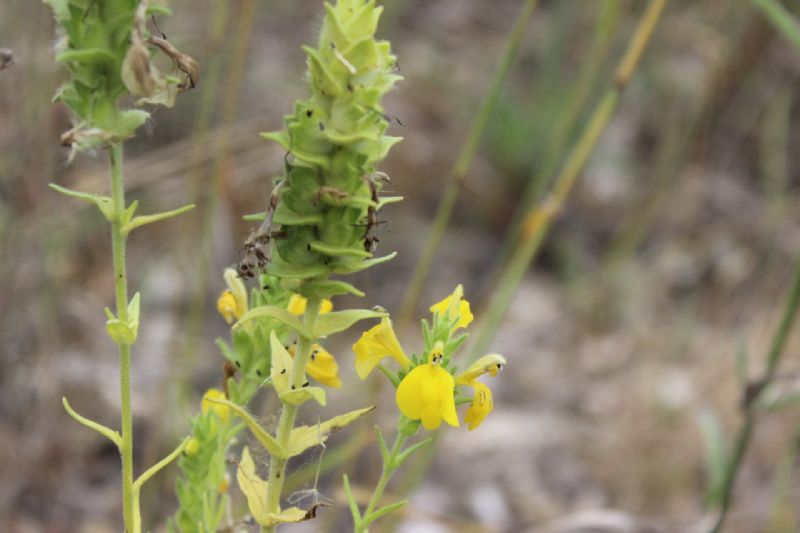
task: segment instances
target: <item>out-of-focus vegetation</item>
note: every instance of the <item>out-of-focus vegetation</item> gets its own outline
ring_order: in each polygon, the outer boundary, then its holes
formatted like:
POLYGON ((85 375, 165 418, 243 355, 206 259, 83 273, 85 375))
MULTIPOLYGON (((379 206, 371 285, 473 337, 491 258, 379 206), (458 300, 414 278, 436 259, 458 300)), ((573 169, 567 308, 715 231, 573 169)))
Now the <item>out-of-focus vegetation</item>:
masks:
MULTIPOLYGON (((794 531, 799 527, 797 482, 797 340, 790 330, 773 378, 761 383, 773 338, 783 315, 800 251, 798 156, 798 8, 792 1, 672 0, 559 214, 518 286, 493 343, 515 369, 495 380, 495 413, 469 437, 446 435, 430 465, 401 475, 389 491, 411 491, 411 502, 396 525, 403 531, 577 531, 581 524, 608 524, 611 531, 705 531, 713 525, 743 415, 744 392, 763 385, 751 444, 742 459, 724 531, 794 531)), ((114 299, 107 228, 95 211, 59 198, 47 183, 105 192, 105 157, 79 157, 69 166, 58 138, 70 125, 65 109, 49 100, 65 74, 53 61, 53 20, 43 2, 7 0, 0 5, 0 46, 13 52, 14 64, 0 71, 0 460, 0 528, 4 531, 113 531, 117 529, 119 472, 117 450, 70 420, 59 405, 64 394, 81 413, 112 425, 118 402, 116 353, 102 327, 102 309, 114 299)), ((231 0, 173 0, 175 16, 159 21, 159 29, 202 64, 203 83, 168 112, 154 112, 152 133, 127 144, 126 174, 131 198, 162 209, 195 202, 197 210, 162 226, 143 228, 131 237, 129 274, 146 298, 133 372, 136 464, 151 464, 184 435, 203 390, 221 382, 221 360, 212 341, 228 331, 214 310, 223 268, 238 261, 250 225, 240 215, 263 210, 285 154, 259 138, 258 132, 280 128, 281 118, 304 90, 302 43, 311 42, 321 17, 318 2, 231 0)), ((516 224, 556 179, 602 98, 615 87, 614 73, 649 2, 637 0, 541 1, 530 22, 465 178, 416 312, 447 295, 455 278, 480 300, 476 316, 493 300, 502 267, 518 248, 516 224)), ((405 137, 382 167, 405 202, 389 210, 379 232, 381 250, 399 250, 398 260, 364 273, 356 283, 367 292, 366 304, 398 309, 453 167, 523 4, 522 0, 387 2, 381 36, 391 40, 405 79, 386 102, 394 133, 405 137)), ((343 531, 349 519, 340 485, 341 472, 351 472, 354 495, 367 497, 381 467, 369 422, 336 436, 338 453, 327 455, 320 490, 335 501, 309 529, 343 531)), ((160 523, 175 510, 172 480, 165 474, 143 494, 147 523, 160 523)), ((360 407, 364 397, 383 397, 369 385, 336 391, 342 402, 360 407)), ((336 351, 344 374, 352 373, 350 339, 344 338, 336 351)), ((316 464, 311 457, 307 469, 288 483, 298 490, 311 482, 316 464)), ((388 400, 378 408, 375 423, 390 421, 395 409, 388 400)))

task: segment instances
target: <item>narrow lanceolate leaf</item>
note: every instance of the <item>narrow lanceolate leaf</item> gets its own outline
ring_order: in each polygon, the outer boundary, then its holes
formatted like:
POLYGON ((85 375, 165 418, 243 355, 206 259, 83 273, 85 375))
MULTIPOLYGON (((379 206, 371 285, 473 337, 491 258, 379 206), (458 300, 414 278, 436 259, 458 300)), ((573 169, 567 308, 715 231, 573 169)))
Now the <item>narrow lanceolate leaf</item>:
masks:
POLYGON ((359 309, 327 313, 318 317, 314 330, 315 338, 321 338, 346 330, 360 320, 375 318, 382 318, 388 316, 387 312, 359 309))
POLYGON ((359 272, 371 267, 388 261, 394 258, 398 252, 394 252, 385 256, 370 259, 355 263, 341 264, 334 265, 332 268, 333 272, 339 274, 349 274, 359 272))
POLYGON ((65 409, 71 417, 73 417, 76 421, 89 428, 96 431, 110 440, 118 447, 120 447, 122 443, 122 438, 119 433, 103 425, 82 416, 72 409, 72 408, 65 397, 63 397, 62 402, 65 409))
POLYGON ((240 417, 256 438, 267 450, 271 456, 281 459, 287 458, 286 451, 275 438, 262 428, 258 422, 244 409, 240 406, 227 400, 208 397, 206 400, 212 403, 217 403, 229 407, 236 415, 240 417))
POLYGON ((234 324, 233 329, 239 329, 246 323, 253 320, 268 318, 276 320, 287 326, 302 336, 307 339, 311 339, 311 332, 309 332, 300 320, 290 313, 285 308, 269 305, 254 308, 250 310, 242 316, 238 322, 234 324))
POLYGON ((150 215, 136 216, 127 224, 123 228, 123 233, 127 235, 131 231, 136 228, 152 223, 168 219, 184 213, 194 208, 195 204, 191 204, 169 211, 150 215))
POLYGON ((319 424, 311 426, 301 426, 294 429, 291 434, 289 443, 288 454, 289 458, 300 454, 307 449, 324 443, 331 434, 354 421, 365 414, 373 410, 375 406, 359 409, 333 418, 319 424))
POLYGON ((48 186, 56 191, 68 196, 92 203, 98 207, 108 221, 113 220, 113 204, 110 197, 72 190, 52 183, 48 186))

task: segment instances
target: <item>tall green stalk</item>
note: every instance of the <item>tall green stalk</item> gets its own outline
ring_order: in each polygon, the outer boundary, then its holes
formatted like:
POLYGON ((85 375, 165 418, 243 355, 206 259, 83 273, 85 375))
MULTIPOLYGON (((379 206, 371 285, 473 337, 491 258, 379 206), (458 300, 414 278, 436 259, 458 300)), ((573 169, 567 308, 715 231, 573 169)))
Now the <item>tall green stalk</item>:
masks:
POLYGON ((128 299, 126 263, 126 238, 135 228, 180 214, 194 206, 188 206, 159 214, 135 216, 137 204, 125 205, 122 142, 149 118, 149 112, 137 109, 120 109, 119 98, 127 93, 140 98, 138 102, 172 106, 177 94, 196 85, 199 67, 192 58, 182 53, 164 38, 150 35, 146 27, 147 19, 156 14, 168 14, 169 10, 162 5, 151 5, 145 0, 107 0, 101 3, 89 0, 47 0, 64 35, 58 42, 56 59, 67 67, 72 77, 58 90, 56 98, 71 110, 74 127, 62 136, 62 143, 72 147, 71 157, 87 149, 100 148, 109 150, 110 196, 74 191, 55 185, 50 187, 64 194, 96 205, 111 226, 116 315, 106 307, 107 333, 118 347, 121 406, 121 428, 119 432, 81 416, 63 399, 64 407, 74 419, 112 441, 119 448, 122 464, 122 499, 124 532, 140 533, 139 493, 144 482, 180 454, 187 441, 182 442, 174 451, 135 480, 133 476, 133 434, 131 404, 131 349, 138 335, 140 303, 140 294, 128 299), (160 52, 173 60, 173 71, 166 76, 151 63, 153 55, 160 52))
MULTIPOLYGON (((125 198, 122 166, 123 152, 121 143, 116 143, 109 148, 110 176, 113 207, 113 217, 111 222, 113 262, 117 316, 121 322, 128 322, 128 303, 126 257, 126 238, 123 232, 123 218, 125 210, 125 198)), ((130 532, 134 531, 133 514, 133 435, 131 405, 131 344, 121 342, 118 346, 119 360, 121 407, 121 429, 122 443, 120 447, 122 468, 123 517, 126 531, 130 532)))
POLYGON ((551 191, 540 204, 528 210, 524 218, 524 228, 518 245, 502 272, 496 289, 493 293, 484 320, 480 326, 470 350, 468 360, 472 360, 485 351, 498 329, 518 285, 538 251, 555 217, 561 210, 605 127, 616 109, 621 95, 637 66, 666 5, 666 0, 651 0, 637 27, 625 53, 617 66, 612 85, 598 103, 581 135, 569 155, 561 172, 555 180, 551 191))
POLYGON ((407 323, 426 281, 436 255, 440 249, 443 238, 464 180, 475 156, 481 137, 494 110, 504 82, 509 72, 526 29, 538 4, 538 0, 526 0, 516 18, 503 55, 484 98, 479 111, 474 120, 456 161, 451 171, 445 192, 438 206, 432 227, 405 292, 398 317, 400 323, 407 323))

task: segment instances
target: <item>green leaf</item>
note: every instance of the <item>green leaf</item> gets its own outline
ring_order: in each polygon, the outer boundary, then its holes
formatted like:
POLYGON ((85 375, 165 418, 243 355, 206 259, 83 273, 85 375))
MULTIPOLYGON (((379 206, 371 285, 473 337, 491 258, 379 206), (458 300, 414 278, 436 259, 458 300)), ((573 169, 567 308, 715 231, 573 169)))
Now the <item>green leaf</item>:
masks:
POLYGON ((314 278, 326 275, 328 271, 324 265, 317 263, 313 263, 306 265, 299 265, 286 263, 276 255, 267 267, 268 274, 279 278, 288 279, 303 279, 314 278))
POLYGON ((390 513, 400 509, 407 505, 408 500, 402 500, 392 504, 388 504, 385 506, 373 512, 368 515, 363 519, 365 524, 370 524, 376 521, 386 515, 390 513))
POLYGON ((379 264, 386 262, 394 258, 398 252, 394 252, 385 256, 366 260, 352 264, 347 264, 333 265, 332 271, 337 274, 349 274, 358 272, 379 264))
POLYGON ((128 321, 132 326, 138 334, 138 329, 140 314, 140 294, 138 291, 133 297, 128 304, 127 308, 128 316, 128 321))
POLYGON ((101 434, 113 442, 117 447, 121 447, 122 443, 122 438, 119 433, 103 425, 82 416, 73 410, 65 397, 62 397, 62 404, 70 416, 83 425, 101 434))
POLYGON ((288 458, 286 451, 275 438, 262 428, 256 420, 242 407, 227 400, 209 397, 205 399, 212 403, 224 405, 231 409, 236 415, 240 417, 256 438, 272 456, 280 459, 284 459, 288 458))
POLYGON ((247 446, 242 449, 242 453, 237 470, 237 482, 240 489, 245 496, 247 500, 249 510, 254 519, 260 524, 267 520, 268 512, 266 505, 268 498, 268 483, 257 475, 254 462, 247 446))
POLYGON ((358 297, 364 297, 365 293, 361 291, 352 285, 346 282, 338 280, 314 280, 302 282, 302 287, 295 292, 300 292, 307 297, 311 296, 319 299, 323 299, 338 295, 347 294, 351 294, 358 297))
POLYGON ((270 318, 278 321, 292 329, 305 338, 311 340, 312 331, 310 333, 300 320, 290 313, 285 308, 269 305, 265 306, 260 306, 250 310, 241 317, 240 320, 233 325, 234 330, 240 329, 245 324, 250 321, 265 318, 270 318))
POLYGON ((171 218, 186 212, 194 208, 195 204, 191 204, 169 211, 151 215, 139 216, 134 217, 129 223, 124 225, 122 229, 123 234, 125 235, 129 234, 132 230, 145 225, 148 224, 171 218))
POLYGON ((315 400, 319 404, 324 407, 326 404, 326 395, 325 390, 320 387, 304 387, 297 389, 288 391, 284 393, 280 394, 280 400, 284 403, 296 406, 302 405, 311 399, 315 400))
POLYGON ((368 407, 356 410, 337 416, 322 423, 312 426, 302 426, 295 428, 292 432, 289 440, 288 457, 292 457, 300 454, 307 449, 324 443, 331 434, 354 421, 365 414, 373 410, 375 406, 368 407))
POLYGON ((276 333, 273 329, 270 334, 271 360, 271 377, 274 389, 279 396, 290 391, 289 381, 293 365, 293 359, 278 338, 276 333))
POLYGON ((295 212, 290 209, 283 203, 280 203, 276 209, 273 218, 274 223, 282 225, 314 225, 323 223, 323 217, 319 214, 300 214, 295 212))
POLYGON ((56 55, 56 62, 66 62, 73 61, 85 64, 103 64, 112 63, 117 60, 114 55, 106 49, 100 48, 94 48, 90 49, 80 49, 66 50, 56 55))
POLYGON ((107 332, 114 342, 119 345, 133 345, 137 336, 137 331, 135 330, 127 323, 115 318, 106 322, 106 328, 107 332))
POLYGON ((313 241, 308 244, 312 250, 322 253, 331 257, 358 257, 367 259, 371 257, 371 253, 364 250, 363 246, 352 247, 340 246, 332 246, 319 241, 313 241))
POLYGON ((358 505, 352 493, 350 485, 348 476, 345 474, 343 477, 343 485, 344 489, 352 516, 356 525, 361 524, 361 516, 358 507, 358 505))
POLYGON ((377 311, 361 309, 348 310, 328 313, 318 317, 313 334, 315 338, 326 337, 339 332, 346 330, 358 321, 366 319, 387 317, 388 313, 381 311, 377 311))
POLYGON ((714 506, 718 505, 722 496, 722 490, 727 467, 727 452, 725 443, 726 439, 718 418, 711 410, 705 410, 699 414, 698 422, 701 430, 705 452, 705 463, 707 478, 706 500, 709 505, 714 506))
POLYGON ((433 442, 433 438, 430 437, 409 447, 404 450, 396 457, 392 466, 395 468, 399 467, 413 454, 417 451, 427 446, 433 442))
POLYGON ((52 183, 50 182, 49 187, 54 190, 68 196, 92 203, 98 207, 108 221, 112 221, 114 217, 113 203, 111 198, 107 196, 104 196, 72 190, 52 183))
POLYGON ((381 209, 386 205, 392 204, 394 203, 398 203, 404 200, 404 197, 400 196, 388 196, 384 197, 380 197, 378 203, 377 210, 381 209))
POLYGON ((135 130, 146 122, 150 118, 150 113, 144 110, 132 109, 130 110, 125 110, 119 114, 119 120, 117 128, 117 132, 120 138, 123 139, 130 137, 134 134, 135 130))

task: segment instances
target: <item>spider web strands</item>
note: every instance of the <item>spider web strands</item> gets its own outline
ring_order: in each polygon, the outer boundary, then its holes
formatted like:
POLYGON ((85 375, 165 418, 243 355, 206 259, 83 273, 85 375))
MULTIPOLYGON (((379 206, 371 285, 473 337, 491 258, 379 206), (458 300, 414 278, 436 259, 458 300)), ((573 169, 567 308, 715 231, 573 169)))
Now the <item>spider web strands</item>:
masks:
POLYGON ((551 191, 540 204, 529 209, 524 218, 524 228, 519 242, 501 275, 496 289, 493 293, 488 307, 467 357, 469 363, 485 351, 498 329, 521 279, 536 255, 555 218, 561 210, 603 131, 616 110, 622 93, 638 65, 641 58, 666 5, 666 0, 651 0, 637 27, 629 44, 616 69, 611 86, 595 108, 585 128, 570 153, 561 172, 555 180, 551 191))
POLYGON ((517 16, 508 39, 504 53, 491 81, 489 89, 484 98, 478 113, 475 117, 458 157, 451 171, 445 192, 440 201, 432 227, 405 293, 398 317, 398 324, 407 324, 414 309, 441 244, 461 188, 477 151, 478 144, 494 110, 504 82, 516 57, 521 40, 538 4, 538 0, 526 0, 517 16))

